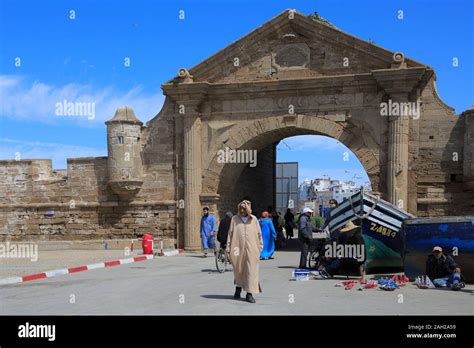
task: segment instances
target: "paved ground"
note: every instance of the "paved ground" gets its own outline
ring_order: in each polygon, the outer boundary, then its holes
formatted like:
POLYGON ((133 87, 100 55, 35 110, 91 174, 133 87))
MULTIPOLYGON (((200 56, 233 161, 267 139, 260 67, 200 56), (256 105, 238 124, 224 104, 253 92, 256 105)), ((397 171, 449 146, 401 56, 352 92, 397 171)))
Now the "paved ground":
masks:
POLYGON ((195 314, 200 315, 211 314, 340 314, 353 315, 376 314, 386 315, 393 314, 459 314, 474 315, 474 286, 469 286, 460 292, 445 290, 421 290, 411 285, 393 292, 387 292, 377 289, 358 291, 354 289, 349 291, 333 285, 339 280, 312 280, 304 282, 292 281, 291 273, 299 258, 299 252, 286 251, 275 253, 275 260, 261 261, 261 284, 264 292, 256 296, 257 304, 252 304, 232 299, 234 289, 232 272, 220 274, 215 271, 214 257, 205 259, 196 254, 183 254, 171 257, 161 257, 138 263, 68 275, 21 284, 0 287, 0 314, 20 315, 25 314, 70 314, 195 314), (399 295, 403 295, 403 303, 399 303, 399 295), (75 303, 70 302, 74 297, 75 303))

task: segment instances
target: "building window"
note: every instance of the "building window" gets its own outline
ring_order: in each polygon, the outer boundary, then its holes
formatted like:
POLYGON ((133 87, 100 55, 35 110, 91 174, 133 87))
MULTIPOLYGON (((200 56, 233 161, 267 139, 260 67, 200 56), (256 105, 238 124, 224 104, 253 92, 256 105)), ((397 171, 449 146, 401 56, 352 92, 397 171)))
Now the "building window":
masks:
POLYGON ((119 144, 124 144, 124 137, 123 136, 119 136, 118 138, 119 142, 119 144))

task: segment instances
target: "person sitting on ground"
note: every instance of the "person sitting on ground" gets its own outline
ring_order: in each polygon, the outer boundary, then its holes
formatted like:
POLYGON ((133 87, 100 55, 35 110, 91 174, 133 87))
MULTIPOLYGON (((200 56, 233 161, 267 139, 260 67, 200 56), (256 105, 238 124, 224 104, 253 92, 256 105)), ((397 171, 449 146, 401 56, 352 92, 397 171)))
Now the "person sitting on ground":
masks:
POLYGON ((277 233, 272 222, 268 216, 268 212, 264 211, 261 216, 259 220, 260 227, 263 241, 263 249, 260 254, 260 259, 263 260, 273 259, 273 255, 275 248, 275 240, 277 236, 277 233))
MULTIPOLYGON (((366 278, 364 265, 364 261, 360 261, 355 258, 344 258, 336 257, 331 259, 331 260, 327 266, 321 266, 319 270, 320 275, 324 278, 331 278, 344 266, 350 263, 356 262, 361 276, 361 282, 365 282, 366 278)), ((350 221, 349 220, 343 228, 339 230, 339 234, 336 241, 337 245, 365 245, 360 226, 357 225, 350 221)), ((364 250, 364 255, 363 259, 365 260, 365 247, 364 250)))
POLYGON ((429 255, 426 262, 426 274, 433 282, 436 287, 451 287, 452 290, 460 290, 461 273, 461 269, 450 255, 445 255, 441 247, 436 245, 433 249, 432 254, 429 255))

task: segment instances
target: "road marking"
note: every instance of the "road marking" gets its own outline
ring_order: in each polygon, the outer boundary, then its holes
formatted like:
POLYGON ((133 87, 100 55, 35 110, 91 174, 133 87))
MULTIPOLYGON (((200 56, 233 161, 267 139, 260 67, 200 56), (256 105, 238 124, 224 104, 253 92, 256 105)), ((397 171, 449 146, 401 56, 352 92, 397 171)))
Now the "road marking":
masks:
POLYGON ((91 270, 96 269, 105 268, 138 262, 154 259, 154 255, 144 255, 138 257, 109 261, 82 266, 54 270, 23 276, 11 277, 0 279, 0 285, 4 285, 13 284, 31 281, 48 278, 91 270))

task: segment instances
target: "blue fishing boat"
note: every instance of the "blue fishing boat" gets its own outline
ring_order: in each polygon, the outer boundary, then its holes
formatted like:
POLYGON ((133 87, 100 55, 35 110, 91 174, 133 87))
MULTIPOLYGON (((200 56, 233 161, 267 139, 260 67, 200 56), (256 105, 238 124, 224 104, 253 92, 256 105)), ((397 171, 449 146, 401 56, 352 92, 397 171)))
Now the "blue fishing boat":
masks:
POLYGON ((365 243, 366 261, 366 269, 367 273, 374 273, 380 270, 394 272, 403 271, 404 243, 404 237, 402 227, 405 220, 416 217, 415 216, 374 195, 364 192, 362 188, 361 191, 353 195, 343 202, 336 208, 331 211, 328 224, 330 235, 334 234, 349 221, 353 221, 357 225, 361 226, 362 235, 365 243))

